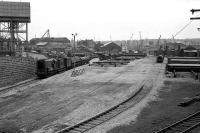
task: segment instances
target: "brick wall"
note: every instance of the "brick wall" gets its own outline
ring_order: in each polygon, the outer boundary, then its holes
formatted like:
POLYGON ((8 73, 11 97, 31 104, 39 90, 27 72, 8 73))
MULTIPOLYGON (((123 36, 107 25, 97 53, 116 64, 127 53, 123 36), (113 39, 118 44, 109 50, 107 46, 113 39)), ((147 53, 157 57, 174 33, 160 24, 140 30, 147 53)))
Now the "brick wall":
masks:
POLYGON ((18 82, 32 78, 36 77, 35 76, 36 69, 36 65, 34 59, 30 58, 18 57, 0 57, 0 87, 7 86, 5 85, 10 85, 18 82))

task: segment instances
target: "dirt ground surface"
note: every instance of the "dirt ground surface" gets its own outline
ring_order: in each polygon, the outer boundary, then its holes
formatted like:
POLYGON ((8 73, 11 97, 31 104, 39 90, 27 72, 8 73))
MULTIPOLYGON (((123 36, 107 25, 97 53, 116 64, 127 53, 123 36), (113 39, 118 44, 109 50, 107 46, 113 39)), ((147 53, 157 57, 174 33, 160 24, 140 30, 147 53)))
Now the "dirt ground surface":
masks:
MULTIPOLYGON (((154 82, 164 71, 164 65, 155 63, 155 57, 146 57, 146 58, 134 61, 126 65, 119 67, 107 67, 91 66, 85 65, 75 69, 85 69, 85 73, 75 77, 71 77, 72 70, 59 74, 24 87, 16 87, 16 89, 0 94, 0 129, 8 123, 13 126, 26 132, 43 133, 52 133, 64 127, 72 125, 89 118, 121 102, 134 94, 144 82, 149 87, 155 86, 154 82)), ((142 104, 136 108, 140 109, 147 104, 142 104)))
MULTIPOLYGON (((147 106, 141 111, 136 119, 132 119, 132 120, 125 123, 119 124, 119 126, 113 128, 106 132, 109 133, 153 133, 173 123, 186 117, 191 114, 196 113, 194 112, 200 111, 200 102, 196 102, 190 105, 191 106, 184 107, 178 106, 181 102, 186 101, 190 98, 193 97, 200 95, 200 82, 199 80, 195 80, 190 74, 186 73, 182 73, 176 78, 163 77, 162 82, 157 88, 157 94, 155 97, 155 99, 148 103, 148 106, 147 106)), ((196 129, 191 133, 200 133, 200 128, 196 129)), ((134 115, 134 112, 131 114, 134 115)))

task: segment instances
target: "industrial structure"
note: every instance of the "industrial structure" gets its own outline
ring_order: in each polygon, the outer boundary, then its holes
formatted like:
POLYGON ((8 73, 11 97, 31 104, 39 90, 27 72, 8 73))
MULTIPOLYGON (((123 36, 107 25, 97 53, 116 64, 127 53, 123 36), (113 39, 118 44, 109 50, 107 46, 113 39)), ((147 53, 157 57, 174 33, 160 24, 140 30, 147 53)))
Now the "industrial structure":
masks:
POLYGON ((1 48, 0 49, 1 53, 5 54, 14 55, 16 46, 23 42, 27 42, 28 40, 28 22, 29 24, 31 20, 30 17, 30 3, 28 2, 14 2, 0 1, 0 44, 1 48))

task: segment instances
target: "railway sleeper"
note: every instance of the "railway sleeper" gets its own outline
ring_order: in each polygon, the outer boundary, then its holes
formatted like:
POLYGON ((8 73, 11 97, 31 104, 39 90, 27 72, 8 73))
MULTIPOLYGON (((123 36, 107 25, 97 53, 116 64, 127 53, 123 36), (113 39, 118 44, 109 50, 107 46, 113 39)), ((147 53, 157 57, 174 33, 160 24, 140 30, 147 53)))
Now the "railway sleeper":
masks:
POLYGON ((94 120, 88 123, 90 124, 97 125, 103 122, 99 120, 94 120))
POLYGON ((98 120, 103 121, 103 122, 109 119, 111 117, 101 117, 99 118, 98 119, 98 120))
POLYGON ((188 122, 184 125, 190 127, 196 124, 197 123, 199 122, 195 121, 197 122, 194 121, 192 122, 188 122))
POLYGON ((179 132, 183 131, 183 129, 175 127, 171 127, 170 129, 174 131, 178 131, 179 132))
POLYGON ((100 123, 105 121, 107 119, 103 116, 101 117, 99 117, 94 120, 96 120, 100 121, 100 123))
POLYGON ((95 126, 96 125, 91 126, 90 124, 90 126, 86 125, 81 125, 80 128, 83 128, 87 130, 95 126))
POLYGON ((116 111, 121 112, 127 109, 127 107, 121 107, 123 106, 119 107, 116 109, 116 111))
POLYGON ((123 109, 121 108, 119 109, 117 109, 112 111, 114 115, 115 114, 116 115, 124 111, 125 109, 124 107, 123 109))
POLYGON ((111 111, 113 112, 109 112, 109 113, 105 115, 108 116, 112 116, 110 117, 115 116, 119 113, 115 111, 111 111))
POLYGON ((85 124, 83 124, 83 126, 92 127, 97 126, 95 124, 87 123, 85 124))
POLYGON ((133 105, 133 103, 134 101, 131 102, 132 99, 131 98, 130 102, 128 102, 123 104, 124 106, 128 106, 128 107, 133 105))
POLYGON ((182 122, 179 124, 175 126, 183 125, 181 126, 187 126, 185 125, 189 126, 193 125, 193 124, 197 122, 195 121, 190 121, 192 120, 188 121, 190 120, 182 122))
POLYGON ((192 118, 194 119, 191 119, 187 121, 185 121, 185 123, 190 124, 194 124, 200 121, 199 119, 198 119, 192 118))
POLYGON ((136 100, 135 98, 133 102, 131 98, 131 101, 124 104, 125 107, 128 108, 133 106, 136 102, 138 98, 136 98, 136 100))
POLYGON ((115 116, 120 113, 116 111, 111 111, 113 112, 109 112, 109 113, 105 115, 108 116, 112 116, 110 117, 115 116))
POLYGON ((120 105, 119 104, 118 108, 125 108, 129 105, 126 105, 129 103, 125 103, 120 105))
POLYGON ((187 127, 185 128, 190 127, 193 125, 185 123, 181 123, 177 125, 174 127, 184 128, 187 127))
POLYGON ((79 131, 72 130, 67 133, 82 133, 79 131))
POLYGON ((195 123, 200 122, 200 119, 198 118, 194 119, 190 120, 192 121, 188 121, 188 123, 190 123, 197 124, 195 123))
POLYGON ((200 116, 196 116, 194 119, 200 120, 200 116))
POLYGON ((115 116, 116 115, 111 114, 113 115, 109 114, 106 114, 106 115, 99 118, 97 119, 99 120, 103 120, 104 121, 109 119, 115 116))
POLYGON ((73 130, 81 132, 86 131, 86 129, 85 128, 77 127, 78 128, 74 128, 73 130))
POLYGON ((100 116, 102 117, 97 118, 98 120, 102 120, 109 119, 116 115, 116 114, 111 113, 107 113, 107 114, 100 116))
POLYGON ((182 133, 186 133, 190 131, 191 131, 199 126, 200 126, 200 122, 198 122, 198 123, 183 131, 182 133))

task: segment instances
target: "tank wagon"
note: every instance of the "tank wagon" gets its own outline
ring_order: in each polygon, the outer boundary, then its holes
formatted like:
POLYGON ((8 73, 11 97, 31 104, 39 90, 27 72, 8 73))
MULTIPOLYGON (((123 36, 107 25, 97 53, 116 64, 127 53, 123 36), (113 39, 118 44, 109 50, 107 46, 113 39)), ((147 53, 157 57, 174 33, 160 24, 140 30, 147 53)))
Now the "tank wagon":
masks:
POLYGON ((37 68, 36 74, 38 77, 39 78, 44 78, 54 75, 63 71, 65 71, 73 68, 76 67, 89 63, 90 59, 89 57, 64 57, 66 58, 62 58, 54 59, 55 58, 47 59, 41 59, 36 62, 36 70, 37 68))

